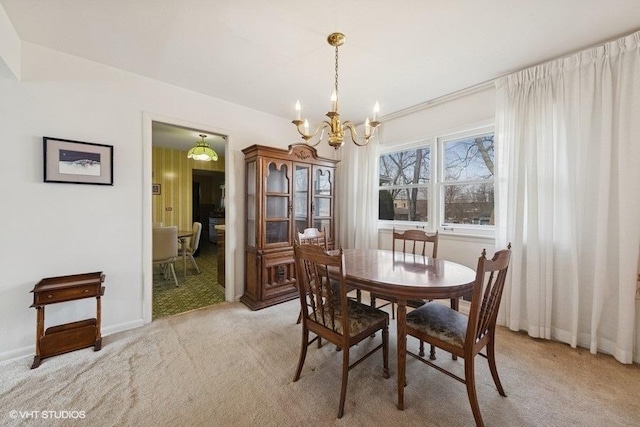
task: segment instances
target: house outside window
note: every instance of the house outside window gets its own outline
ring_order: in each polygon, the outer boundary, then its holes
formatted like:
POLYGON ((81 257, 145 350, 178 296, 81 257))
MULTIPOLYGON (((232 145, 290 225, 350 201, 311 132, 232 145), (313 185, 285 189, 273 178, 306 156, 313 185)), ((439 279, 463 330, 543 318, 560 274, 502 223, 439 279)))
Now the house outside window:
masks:
POLYGON ((419 227, 432 231, 439 230, 456 233, 486 235, 493 233, 494 227, 494 132, 491 126, 421 141, 398 149, 390 148, 379 154, 379 225, 384 227, 411 228, 419 227))

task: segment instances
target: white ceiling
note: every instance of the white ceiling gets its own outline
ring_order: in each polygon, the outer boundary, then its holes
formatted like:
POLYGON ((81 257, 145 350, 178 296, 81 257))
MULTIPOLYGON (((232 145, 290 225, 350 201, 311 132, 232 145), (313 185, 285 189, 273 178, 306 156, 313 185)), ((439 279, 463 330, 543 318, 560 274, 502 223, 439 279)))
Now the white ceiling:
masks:
POLYGON ((488 81, 505 74, 585 48, 640 29, 640 0, 328 0, 324 1, 292 0, 0 0, 21 39, 136 73, 289 119, 293 118, 295 100, 300 99, 304 114, 317 124, 330 105, 329 99, 334 83, 334 49, 325 42, 328 34, 340 30, 348 40, 340 49, 340 105, 342 118, 360 122, 369 114, 375 101, 380 100, 382 116, 488 81))

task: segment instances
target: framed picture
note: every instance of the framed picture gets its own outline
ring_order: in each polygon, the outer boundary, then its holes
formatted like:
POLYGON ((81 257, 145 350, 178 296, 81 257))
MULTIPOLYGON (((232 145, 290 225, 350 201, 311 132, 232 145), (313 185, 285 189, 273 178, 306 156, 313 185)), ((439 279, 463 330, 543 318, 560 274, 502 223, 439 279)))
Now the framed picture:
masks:
POLYGON ((47 137, 43 137, 44 161, 44 182, 107 185, 113 185, 113 146, 47 137))
POLYGON ((161 184, 152 184, 152 195, 160 195, 161 193, 161 184))

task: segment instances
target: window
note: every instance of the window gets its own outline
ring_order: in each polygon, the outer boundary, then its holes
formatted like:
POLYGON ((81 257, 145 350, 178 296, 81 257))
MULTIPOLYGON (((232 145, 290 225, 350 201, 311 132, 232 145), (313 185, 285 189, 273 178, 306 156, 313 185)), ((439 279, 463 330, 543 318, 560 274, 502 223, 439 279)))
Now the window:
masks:
POLYGON ((436 138, 405 146, 402 150, 380 153, 379 158, 379 220, 388 226, 426 227, 434 231, 440 227, 444 230, 456 232, 466 232, 484 234, 493 230, 494 220, 494 133, 489 127, 446 137, 436 138))
POLYGON ((450 140, 441 140, 443 173, 440 181, 441 207, 442 225, 460 224, 475 225, 494 225, 494 133, 488 133, 450 140))
POLYGON ((428 144, 418 148, 385 154, 379 157, 379 219, 396 221, 429 223, 429 197, 431 182, 431 148, 428 144))

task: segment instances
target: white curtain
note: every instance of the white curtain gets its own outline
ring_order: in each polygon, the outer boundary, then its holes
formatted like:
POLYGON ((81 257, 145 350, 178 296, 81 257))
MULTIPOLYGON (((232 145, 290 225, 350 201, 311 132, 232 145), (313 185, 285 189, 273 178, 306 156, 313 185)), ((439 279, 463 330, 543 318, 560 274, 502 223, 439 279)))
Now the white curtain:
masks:
POLYGON ((378 137, 373 137, 367 145, 363 147, 357 146, 347 139, 344 146, 340 148, 337 175, 338 182, 337 189, 337 247, 362 249, 377 248, 378 244, 377 224, 378 214, 377 194, 378 188, 377 153, 378 137))
POLYGON ((614 355, 622 363, 632 363, 634 356, 634 329, 637 303, 635 298, 640 246, 640 32, 610 43, 509 75, 497 82, 496 134, 497 138, 497 247, 504 247, 510 241, 513 247, 509 284, 503 297, 500 321, 513 330, 526 330, 530 336, 563 341, 573 346, 585 346, 593 353, 600 350, 614 355))

